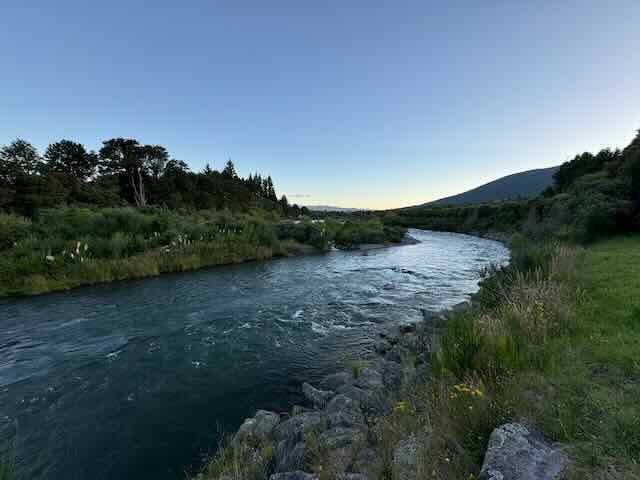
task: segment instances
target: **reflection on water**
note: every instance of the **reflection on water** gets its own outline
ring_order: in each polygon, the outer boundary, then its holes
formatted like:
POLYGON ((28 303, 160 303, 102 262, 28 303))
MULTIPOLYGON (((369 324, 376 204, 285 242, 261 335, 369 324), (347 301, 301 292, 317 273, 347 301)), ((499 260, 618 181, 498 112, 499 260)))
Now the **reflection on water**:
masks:
POLYGON ((367 252, 333 252, 323 255, 239 265, 87 288, 44 296, 0 302, 0 436, 12 440, 17 456, 19 478, 74 479, 136 478, 153 480, 182 478, 185 468, 196 466, 220 438, 220 432, 233 430, 258 407, 283 411, 299 398, 299 384, 340 368, 346 360, 369 354, 377 334, 393 325, 422 319, 422 309, 438 310, 461 301, 477 288, 479 270, 490 263, 503 262, 509 254, 500 243, 463 235, 414 230, 410 233, 422 243, 367 252))

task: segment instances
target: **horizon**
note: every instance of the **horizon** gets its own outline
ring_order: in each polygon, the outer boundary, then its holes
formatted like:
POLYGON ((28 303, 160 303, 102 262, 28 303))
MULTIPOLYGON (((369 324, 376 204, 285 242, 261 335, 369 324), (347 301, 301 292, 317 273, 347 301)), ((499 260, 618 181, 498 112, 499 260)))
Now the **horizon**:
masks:
POLYGON ((147 5, 116 2, 104 7, 77 2, 5 7, 7 21, 0 46, 5 61, 2 100, 6 112, 0 120, 0 144, 21 136, 43 152, 48 144, 65 137, 97 150, 104 139, 122 136, 165 146, 174 158, 185 160, 195 172, 209 163, 218 170, 231 157, 243 177, 254 171, 273 175, 278 193, 301 205, 328 205, 346 208, 385 209, 414 205, 457 194, 512 173, 558 165, 581 152, 626 146, 640 126, 640 85, 633 81, 640 73, 640 62, 633 62, 640 35, 635 26, 640 15, 638 2, 624 1, 612 6, 595 2, 473 5, 462 1, 445 7, 412 2, 405 8, 359 2, 316 5, 282 2, 272 6, 198 2, 187 8, 160 1, 150 11, 147 5))

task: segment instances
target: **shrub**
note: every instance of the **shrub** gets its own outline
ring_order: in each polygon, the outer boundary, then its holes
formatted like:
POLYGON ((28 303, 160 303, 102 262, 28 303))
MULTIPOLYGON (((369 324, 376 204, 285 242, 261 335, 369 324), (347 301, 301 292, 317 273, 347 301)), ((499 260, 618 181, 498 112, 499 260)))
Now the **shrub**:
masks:
POLYGON ((256 439, 252 442, 245 441, 235 443, 230 437, 222 442, 220 448, 201 473, 197 475, 196 480, 212 480, 222 478, 233 480, 261 480, 268 477, 274 454, 273 444, 269 441, 256 439))
POLYGON ((31 221, 21 216, 11 214, 7 214, 0 212, 0 251, 11 248, 17 243, 29 235, 31 230, 31 221))
POLYGON ((454 374, 457 378, 461 379, 477 371, 479 365, 478 361, 484 345, 484 339, 482 334, 478 328, 472 315, 465 312, 453 314, 449 317, 446 330, 441 339, 439 355, 440 366, 445 369, 454 374))

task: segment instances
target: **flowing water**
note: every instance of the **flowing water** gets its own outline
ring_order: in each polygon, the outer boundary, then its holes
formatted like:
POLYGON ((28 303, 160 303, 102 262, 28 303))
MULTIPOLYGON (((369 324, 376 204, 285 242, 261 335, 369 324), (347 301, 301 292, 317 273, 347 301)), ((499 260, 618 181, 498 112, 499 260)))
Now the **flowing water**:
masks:
POLYGON ((78 289, 73 291, 0 302, 0 443, 11 442, 16 459, 17 475, 19 479, 180 479, 217 446, 222 433, 232 431, 258 408, 285 411, 300 398, 299 384, 343 368, 346 361, 368 355, 378 334, 396 325, 421 319, 424 311, 438 310, 458 303, 476 290, 480 270, 489 264, 505 262, 509 252, 497 242, 464 235, 411 230, 411 234, 422 243, 362 252, 333 251, 327 254, 240 265, 78 289))

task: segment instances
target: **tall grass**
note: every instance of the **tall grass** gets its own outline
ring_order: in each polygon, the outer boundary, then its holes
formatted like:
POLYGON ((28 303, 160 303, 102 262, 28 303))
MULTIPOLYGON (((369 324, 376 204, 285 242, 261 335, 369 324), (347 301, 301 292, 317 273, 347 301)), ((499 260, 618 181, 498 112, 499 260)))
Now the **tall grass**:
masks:
POLYGON ((231 436, 222 441, 216 453, 209 461, 202 471, 193 480, 216 480, 220 479, 237 480, 262 480, 266 478, 271 470, 274 456, 274 446, 271 442, 251 437, 239 442, 234 442, 231 436))
POLYGON ((283 222, 277 214, 265 210, 253 209, 241 212, 199 210, 194 212, 169 210, 152 207, 141 209, 122 207, 101 209, 71 208, 41 210, 37 220, 31 221, 16 215, 0 214, 0 296, 20 294, 34 294, 108 281, 149 276, 165 272, 179 271, 249 260, 263 260, 298 251, 299 241, 325 248, 339 237, 345 242, 376 241, 392 241, 402 237, 405 229, 384 227, 381 222, 364 220, 343 222, 327 219, 326 223, 312 222, 308 219, 299 223, 283 222))
MULTIPOLYGON (((406 386, 400 401, 405 407, 379 422, 383 427, 378 437, 384 458, 390 459, 392 450, 398 439, 415 433, 423 435, 423 444, 429 453, 421 457, 419 469, 424 474, 423 478, 471 478, 479 472, 489 436, 493 429, 523 412, 525 402, 538 402, 536 389, 526 390, 522 378, 534 372, 541 377, 553 371, 559 355, 559 339, 570 343, 578 331, 574 306, 583 299, 583 291, 572 280, 585 255, 581 250, 554 243, 542 245, 532 244, 517 236, 513 241, 511 265, 503 268, 495 268, 488 272, 470 310, 450 314, 440 339, 440 347, 432 359, 433 368, 429 379, 417 385, 406 386)), ((392 466, 388 465, 373 474, 374 478, 394 478, 392 466)))
POLYGON ((164 272, 179 271, 226 263, 235 263, 247 260, 263 260, 279 254, 286 254, 291 245, 283 242, 282 248, 277 233, 278 218, 266 212, 257 210, 240 213, 201 211, 189 213, 157 209, 110 208, 95 210, 83 208, 66 208, 42 211, 37 221, 32 222, 14 215, 0 214, 0 295, 32 294, 75 287, 80 285, 154 275, 164 272))
POLYGON ((10 451, 9 453, 4 453, 0 458, 0 480, 13 480, 15 476, 14 473, 15 472, 14 467, 14 459, 13 455, 10 451))

